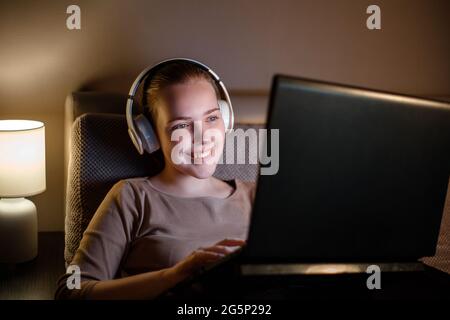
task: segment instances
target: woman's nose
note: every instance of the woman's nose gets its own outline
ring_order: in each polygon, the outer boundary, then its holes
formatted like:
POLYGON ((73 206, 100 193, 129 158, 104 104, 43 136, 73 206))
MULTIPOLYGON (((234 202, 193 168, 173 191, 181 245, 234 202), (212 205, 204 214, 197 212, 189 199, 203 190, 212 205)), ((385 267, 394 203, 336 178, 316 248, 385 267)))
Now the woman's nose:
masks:
POLYGON ((200 146, 203 142, 203 132, 202 121, 197 121, 199 120, 195 121, 194 120, 193 128, 193 132, 192 139, 193 137, 192 143, 195 145, 193 146, 200 144, 200 146))

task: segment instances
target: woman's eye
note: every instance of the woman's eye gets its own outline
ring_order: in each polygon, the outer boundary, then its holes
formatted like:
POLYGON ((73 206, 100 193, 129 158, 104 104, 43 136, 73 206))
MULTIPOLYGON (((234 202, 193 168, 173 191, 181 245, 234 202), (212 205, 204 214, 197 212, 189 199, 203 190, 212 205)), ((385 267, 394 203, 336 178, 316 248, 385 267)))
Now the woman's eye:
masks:
POLYGON ((171 130, 172 131, 179 129, 183 129, 188 127, 189 125, 186 123, 180 123, 182 124, 178 124, 172 127, 171 130))
POLYGON ((207 121, 212 122, 218 119, 219 119, 219 117, 215 115, 211 116, 210 115, 207 119, 207 121))

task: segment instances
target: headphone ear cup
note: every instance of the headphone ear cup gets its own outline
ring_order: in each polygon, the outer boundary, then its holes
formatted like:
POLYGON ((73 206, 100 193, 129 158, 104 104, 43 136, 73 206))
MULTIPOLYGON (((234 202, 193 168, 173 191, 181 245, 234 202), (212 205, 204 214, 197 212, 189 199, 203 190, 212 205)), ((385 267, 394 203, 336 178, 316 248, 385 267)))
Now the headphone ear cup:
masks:
POLYGON ((222 100, 218 100, 218 103, 221 114, 223 119, 226 132, 231 130, 233 127, 233 122, 232 115, 229 104, 228 105, 227 101, 220 99, 222 100))
POLYGON ((158 150, 160 147, 159 141, 151 124, 149 120, 143 114, 139 114, 134 120, 135 128, 136 126, 136 131, 141 141, 143 149, 149 153, 152 153, 158 150))

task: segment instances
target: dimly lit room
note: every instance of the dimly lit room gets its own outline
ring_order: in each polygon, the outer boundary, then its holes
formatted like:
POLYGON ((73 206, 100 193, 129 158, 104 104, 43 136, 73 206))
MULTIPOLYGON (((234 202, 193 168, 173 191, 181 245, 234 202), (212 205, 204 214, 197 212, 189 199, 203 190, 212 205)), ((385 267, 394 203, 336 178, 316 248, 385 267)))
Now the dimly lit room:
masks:
POLYGON ((70 300, 146 300, 144 307, 157 308, 166 318, 187 316, 231 318, 256 314, 270 318, 295 309, 298 301, 362 300, 368 302, 411 300, 450 300, 450 2, 446 0, 336 0, 149 0, 39 1, 19 0, 0 3, 0 300, 52 300, 47 306, 63 304, 70 300))

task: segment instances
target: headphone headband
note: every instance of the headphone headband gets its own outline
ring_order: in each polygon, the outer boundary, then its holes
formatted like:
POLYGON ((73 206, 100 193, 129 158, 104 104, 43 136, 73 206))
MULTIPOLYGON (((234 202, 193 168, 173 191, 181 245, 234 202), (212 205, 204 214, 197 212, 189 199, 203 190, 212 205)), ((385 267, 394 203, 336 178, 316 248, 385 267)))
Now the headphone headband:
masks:
POLYGON ((134 98, 137 90, 142 82, 145 78, 147 76, 151 73, 155 72, 159 69, 165 65, 169 64, 176 61, 184 61, 192 63, 196 65, 211 74, 214 79, 218 82, 221 82, 219 76, 212 70, 204 64, 195 60, 186 58, 173 58, 171 59, 167 59, 148 67, 141 72, 137 77, 133 83, 130 89, 129 93, 128 98, 134 98))

